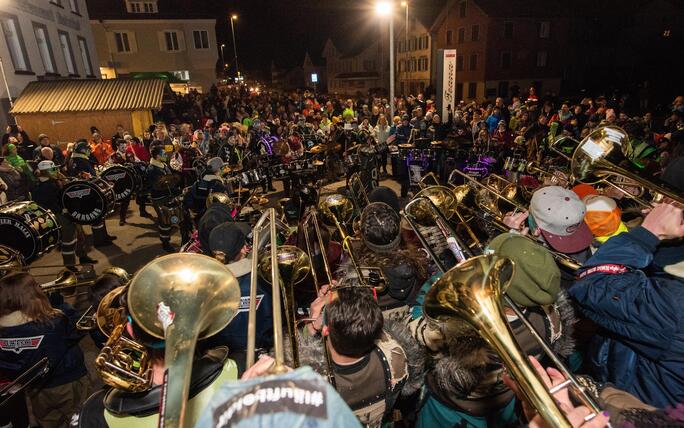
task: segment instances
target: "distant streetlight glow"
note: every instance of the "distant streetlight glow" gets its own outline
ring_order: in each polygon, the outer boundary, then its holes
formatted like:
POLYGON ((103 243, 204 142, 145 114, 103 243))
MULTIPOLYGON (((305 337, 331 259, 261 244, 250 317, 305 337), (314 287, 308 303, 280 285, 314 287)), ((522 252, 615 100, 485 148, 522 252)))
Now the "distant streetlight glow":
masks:
POLYGON ((231 19, 233 20, 237 20, 238 18, 239 17, 235 14, 233 14, 232 16, 231 14, 231 19))
POLYGON ((408 4, 408 2, 406 1, 402 1, 401 4, 402 7, 406 7, 408 4))
POLYGON ((386 16, 391 14, 392 10, 392 5, 390 2, 386 1, 382 1, 376 4, 376 13, 381 16, 386 16))

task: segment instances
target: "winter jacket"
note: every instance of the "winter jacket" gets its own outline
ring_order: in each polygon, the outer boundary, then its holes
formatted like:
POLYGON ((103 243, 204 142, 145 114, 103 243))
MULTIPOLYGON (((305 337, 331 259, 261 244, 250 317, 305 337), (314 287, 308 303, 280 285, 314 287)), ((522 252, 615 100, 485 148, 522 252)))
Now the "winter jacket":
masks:
POLYGON ((684 280, 667 274, 652 263, 660 241, 655 235, 640 226, 629 232, 620 234, 606 241, 583 267, 578 280, 569 290, 570 295, 576 300, 582 313, 603 328, 592 347, 591 361, 597 380, 612 383, 618 388, 633 394, 646 403, 660 408, 684 402, 684 280))
POLYGON ((184 198, 183 205, 185 209, 192 209, 199 217, 205 212, 207 197, 213 192, 228 193, 220 177, 212 174, 207 174, 202 179, 195 182, 186 194, 184 198))
POLYGON ((82 336, 75 329, 75 320, 69 318, 66 314, 74 316, 74 310, 64 304, 61 308, 65 314, 61 314, 44 323, 27 320, 21 312, 14 312, 0 318, 0 379, 14 379, 44 357, 48 358, 49 373, 35 386, 49 388, 72 382, 87 374, 83 354, 78 346, 78 342, 82 336))
MULTIPOLYGON (((248 318, 252 261, 249 257, 226 265, 238 280, 241 298, 238 313, 226 327, 208 340, 211 346, 228 346, 230 352, 247 350, 248 318)), ((266 349, 271 347, 273 335, 272 304, 271 295, 265 291, 262 282, 258 280, 257 287, 256 316, 256 347, 266 349)))

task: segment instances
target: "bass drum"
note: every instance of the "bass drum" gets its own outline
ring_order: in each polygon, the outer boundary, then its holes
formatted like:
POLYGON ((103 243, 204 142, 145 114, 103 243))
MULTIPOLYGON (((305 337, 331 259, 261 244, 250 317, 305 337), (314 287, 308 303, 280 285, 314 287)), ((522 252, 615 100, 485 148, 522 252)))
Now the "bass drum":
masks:
POLYGON ((29 263, 60 242, 60 227, 54 214, 49 210, 44 209, 34 202, 30 201, 13 202, 0 206, 0 244, 8 247, 20 253, 24 260, 29 263))
POLYGON ((109 214, 113 208, 115 200, 114 187, 102 178, 95 178, 90 180, 75 180, 68 183, 64 186, 61 197, 61 201, 65 216, 69 217, 74 223, 80 224, 91 225, 99 223, 104 220, 105 216, 109 214))
POLYGON ((136 175, 130 167, 116 164, 107 166, 100 174, 100 177, 112 185, 114 193, 114 199, 116 203, 126 199, 130 198, 135 190, 136 186, 136 175))

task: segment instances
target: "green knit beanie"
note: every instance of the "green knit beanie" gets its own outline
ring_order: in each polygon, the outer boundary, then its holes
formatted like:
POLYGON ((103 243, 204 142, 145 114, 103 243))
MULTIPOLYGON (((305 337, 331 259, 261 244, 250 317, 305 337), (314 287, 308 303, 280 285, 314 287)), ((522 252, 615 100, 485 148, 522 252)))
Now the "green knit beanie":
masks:
POLYGON ((510 233, 505 233, 493 238, 487 249, 494 251, 496 255, 509 258, 515 263, 514 275, 508 288, 507 293, 517 304, 530 307, 550 304, 555 301, 560 290, 560 271, 551 253, 544 247, 521 235, 510 233))

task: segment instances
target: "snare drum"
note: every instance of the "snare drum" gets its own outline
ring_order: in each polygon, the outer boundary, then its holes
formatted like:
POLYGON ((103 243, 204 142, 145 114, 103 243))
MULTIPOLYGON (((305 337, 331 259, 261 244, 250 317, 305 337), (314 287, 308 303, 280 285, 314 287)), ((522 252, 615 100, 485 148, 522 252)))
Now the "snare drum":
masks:
POLYGON ((175 225, 179 225, 182 221, 184 217, 182 206, 182 197, 177 197, 171 199, 164 204, 159 206, 158 209, 159 209, 160 221, 162 224, 175 225))
POLYGON ((75 180, 68 183, 64 186, 61 197, 61 201, 64 213, 68 217, 75 223, 90 225, 99 223, 113 210, 115 199, 115 195, 113 186, 103 179, 98 177, 88 180, 75 180))
POLYGON ((108 166, 100 173, 100 177, 112 185, 114 193, 114 199, 116 203, 126 199, 130 198, 136 188, 136 175, 131 167, 117 164, 108 166))
POLYGON ((44 209, 34 202, 30 201, 13 202, 0 206, 0 244, 7 246, 19 252, 28 264, 33 260, 60 242, 60 227, 54 214, 49 210, 44 209))
POLYGON ((273 180, 284 180, 288 178, 289 176, 288 168, 287 164, 281 164, 277 165, 269 166, 269 170, 273 180))

